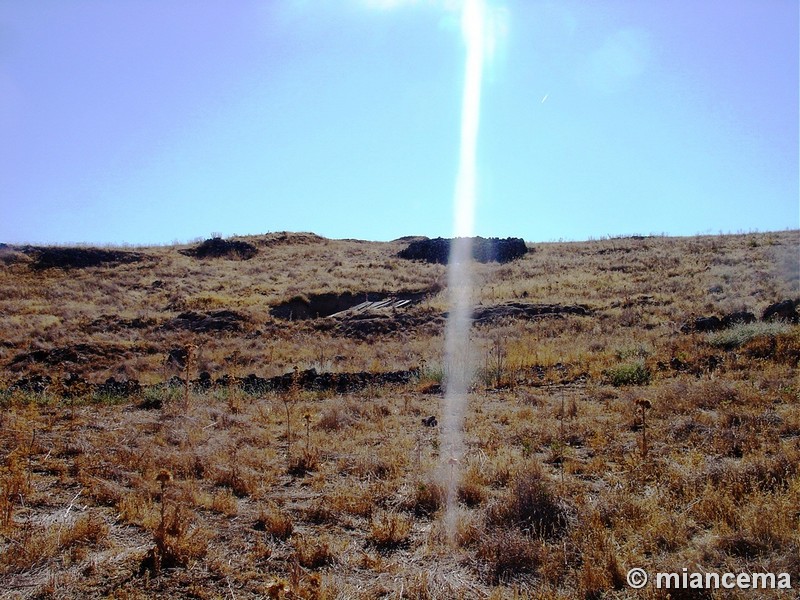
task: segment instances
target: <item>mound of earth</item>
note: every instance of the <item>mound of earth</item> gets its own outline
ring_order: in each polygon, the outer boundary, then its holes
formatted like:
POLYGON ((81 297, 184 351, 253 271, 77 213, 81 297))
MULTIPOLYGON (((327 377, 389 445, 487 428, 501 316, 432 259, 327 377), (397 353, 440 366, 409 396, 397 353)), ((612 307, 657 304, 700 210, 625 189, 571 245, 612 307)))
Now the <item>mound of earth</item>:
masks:
MULTIPOLYGON (((739 311, 725 315, 721 318, 714 315, 697 317, 681 326, 681 332, 686 333, 703 333, 714 332, 730 328, 738 324, 749 324, 757 321, 754 313, 747 311, 739 311)), ((798 323, 800 319, 797 309, 800 305, 800 301, 788 299, 770 305, 763 311, 761 320, 765 322, 776 321, 782 321, 790 323, 798 323)))
POLYGON ((248 260, 254 257, 258 251, 256 247, 246 242, 233 240, 225 240, 221 238, 212 238, 206 240, 194 248, 180 251, 184 255, 201 259, 214 258, 222 258, 238 260, 248 260))
POLYGON ((140 262, 145 257, 141 254, 134 252, 93 248, 63 247, 64 248, 52 247, 43 248, 30 247, 22 250, 34 258, 31 268, 38 270, 54 268, 71 269, 140 262))
POLYGON ((10 368, 14 369, 33 364, 41 364, 49 366, 56 366, 64 363, 83 364, 104 359, 117 358, 121 353, 118 348, 108 347, 80 343, 74 345, 52 348, 47 350, 41 349, 19 354, 14 357, 9 364, 10 368))
POLYGON ((361 292, 357 293, 347 292, 338 294, 333 292, 306 296, 296 296, 290 300, 274 306, 270 310, 271 315, 278 318, 288 320, 303 320, 326 317, 363 306, 364 312, 374 312, 370 309, 382 308, 377 303, 381 303, 387 308, 406 306, 419 301, 432 291, 428 290, 416 292, 403 292, 390 294, 381 292, 361 292))
POLYGON ((511 318, 520 318, 531 319, 550 316, 561 316, 567 314, 586 316, 591 315, 591 309, 583 305, 554 305, 513 302, 499 305, 478 307, 473 311, 473 322, 479 324, 489 323, 497 320, 511 318))
POLYGON ((798 323, 800 320, 800 314, 798 314, 798 307, 800 307, 800 299, 793 300, 788 299, 783 301, 772 304, 765 309, 762 315, 762 320, 767 321, 773 321, 777 320, 792 323, 798 323))
POLYGON ((246 321, 245 317, 233 311, 227 310, 220 310, 207 313, 201 313, 192 311, 188 311, 180 314, 174 319, 163 325, 164 329, 185 329, 193 332, 200 333, 215 331, 229 331, 238 332, 244 329, 243 325, 246 321))
POLYGON ((397 243, 406 243, 406 244, 417 241, 430 239, 426 236, 418 236, 410 235, 408 236, 402 236, 391 241, 397 243))
MULTIPOLYGON (((471 241, 472 256, 474 260, 483 263, 493 262, 506 263, 525 255, 529 251, 523 239, 519 238, 505 238, 507 239, 474 237, 471 241)), ((452 239, 435 238, 433 239, 422 239, 411 242, 406 249, 402 250, 398 255, 401 258, 411 260, 420 260, 431 263, 448 264, 452 239)))
MULTIPOLYGON (((373 339, 378 336, 399 332, 418 331, 424 327, 428 335, 436 335, 444 328, 448 314, 431 310, 416 310, 405 312, 383 311, 361 311, 352 310, 342 312, 320 321, 315 327, 319 330, 329 330, 343 336, 359 339, 373 339)), ((583 316, 592 315, 591 309, 583 305, 552 305, 525 303, 507 303, 498 305, 476 307, 473 312, 473 324, 485 324, 504 319, 532 319, 550 317, 561 317, 568 314, 583 316)))
POLYGON ((139 317, 127 319, 113 315, 103 314, 89 323, 86 327, 86 331, 93 333, 106 332, 118 332, 125 329, 145 329, 156 325, 156 319, 139 317))
POLYGON ((321 391, 335 391, 339 393, 353 392, 369 386, 378 386, 400 384, 407 384, 419 375, 419 370, 415 369, 385 372, 317 372, 314 368, 303 371, 296 371, 269 378, 263 378, 253 374, 240 378, 222 377, 212 382, 210 375, 206 373, 201 374, 200 378, 192 382, 197 387, 209 387, 213 385, 224 387, 235 385, 247 393, 260 394, 271 391, 287 391, 293 388, 321 391))
POLYGON ((269 247, 287 245, 304 245, 321 243, 326 241, 326 238, 313 233, 305 232, 278 232, 265 235, 259 242, 259 245, 269 247))
POLYGON ((29 262, 32 260, 23 253, 19 251, 15 248, 4 243, 0 243, 0 264, 9 265, 29 262))
MULTIPOLYGON (((412 313, 382 314, 367 313, 357 314, 347 314, 340 318, 329 319, 335 323, 331 328, 338 334, 347 337, 364 340, 375 339, 375 336, 381 336, 399 332, 408 332, 413 331, 417 333, 424 327, 427 335, 435 335, 443 330, 445 323, 445 318, 443 314, 430 311, 417 311, 412 313)), ((325 325, 321 325, 319 329, 324 329, 325 325)))

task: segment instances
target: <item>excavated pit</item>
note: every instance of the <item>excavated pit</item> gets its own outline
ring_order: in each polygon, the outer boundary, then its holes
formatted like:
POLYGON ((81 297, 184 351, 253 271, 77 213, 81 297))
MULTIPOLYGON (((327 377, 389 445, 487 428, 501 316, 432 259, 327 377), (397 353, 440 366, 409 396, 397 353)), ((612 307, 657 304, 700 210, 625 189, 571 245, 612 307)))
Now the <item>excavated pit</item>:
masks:
POLYGON ((304 320, 338 316, 349 311, 353 314, 382 311, 389 311, 404 308, 420 301, 432 291, 426 291, 389 293, 377 292, 364 292, 326 293, 303 296, 297 296, 287 301, 272 307, 270 313, 277 318, 287 320, 304 320))

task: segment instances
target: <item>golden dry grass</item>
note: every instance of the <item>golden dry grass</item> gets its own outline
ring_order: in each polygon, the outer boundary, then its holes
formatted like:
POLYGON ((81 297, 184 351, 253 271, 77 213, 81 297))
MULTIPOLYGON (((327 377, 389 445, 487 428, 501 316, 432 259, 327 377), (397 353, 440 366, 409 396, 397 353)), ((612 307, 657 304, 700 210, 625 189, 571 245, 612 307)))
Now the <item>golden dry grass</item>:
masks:
MULTIPOLYGON (((174 247, 136 249, 150 258, 144 262, 79 270, 32 271, 24 260, 0 263, 0 588, 7 597, 382 598, 667 598, 651 587, 637 596, 625 584, 627 569, 788 572, 800 586, 800 385, 797 380, 800 328, 792 324, 721 343, 708 333, 682 333, 679 326, 695 317, 746 309, 758 315, 772 302, 800 296, 797 263, 800 232, 686 238, 615 239, 534 245, 534 252, 514 263, 476 265, 477 303, 488 305, 514 301, 588 306, 592 314, 496 322, 474 327, 476 377, 467 415, 456 534, 451 542, 441 522, 444 486, 436 476, 440 453, 438 430, 420 423, 440 411, 442 328, 423 317, 445 308, 446 293, 437 292, 408 312, 420 318, 409 328, 361 339, 312 321, 279 321, 268 308, 302 293, 433 290, 445 280, 444 267, 394 259, 403 244, 324 239, 304 234, 276 234, 245 239, 260 249, 252 261, 204 260, 184 256, 174 247), (300 388, 254 394, 230 387, 148 387, 126 398, 82 392, 64 398, 67 372, 98 384, 110 376, 153 384, 187 372, 164 363, 170 349, 197 346, 190 377, 256 374, 264 378, 314 366, 318 371, 386 371, 420 367, 420 375, 409 384, 374 386, 344 393, 300 388), (243 331, 198 333, 164 327, 182 311, 235 310, 246 318, 243 331), (15 360, 34 351, 80 346, 72 361, 15 360), (42 394, 13 388, 14 381, 39 373, 53 378, 42 394)), ((747 590, 708 597, 793 597, 791 593, 747 590)))

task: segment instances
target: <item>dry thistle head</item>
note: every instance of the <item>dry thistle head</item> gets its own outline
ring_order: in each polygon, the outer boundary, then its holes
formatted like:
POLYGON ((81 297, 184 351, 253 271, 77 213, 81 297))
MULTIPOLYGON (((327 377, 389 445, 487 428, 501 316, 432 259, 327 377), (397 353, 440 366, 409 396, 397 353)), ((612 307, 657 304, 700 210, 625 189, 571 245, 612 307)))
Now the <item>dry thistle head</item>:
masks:
POLYGON ((185 349, 186 351, 186 362, 187 370, 191 364, 192 365, 197 355, 198 347, 196 344, 191 343, 186 345, 185 349))
POLYGON ((643 411, 651 408, 652 406, 651 402, 649 400, 645 399, 636 399, 635 404, 643 410, 643 411))
POLYGON ((289 583, 283 579, 276 579, 267 587, 267 593, 269 598, 279 598, 283 595, 289 593, 291 590, 289 583))
POLYGON ((156 481, 161 482, 162 487, 173 480, 173 475, 169 470, 161 469, 156 477, 156 481))

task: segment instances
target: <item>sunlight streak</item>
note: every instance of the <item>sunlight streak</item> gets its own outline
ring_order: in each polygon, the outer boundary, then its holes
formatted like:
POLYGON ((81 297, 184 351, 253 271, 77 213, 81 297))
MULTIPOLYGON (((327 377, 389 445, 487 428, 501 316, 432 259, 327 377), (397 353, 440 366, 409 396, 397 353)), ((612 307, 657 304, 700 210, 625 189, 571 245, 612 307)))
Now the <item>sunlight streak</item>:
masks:
POLYGON ((445 334, 445 363, 446 385, 443 415, 440 475, 446 486, 446 500, 445 527, 449 540, 455 539, 457 494, 463 448, 463 423, 472 372, 472 362, 469 340, 473 299, 471 253, 471 240, 474 230, 477 176, 477 148, 484 55, 486 41, 485 8, 482 0, 466 0, 462 14, 462 33, 466 47, 466 59, 462 106, 460 152, 454 199, 454 240, 451 246, 448 273, 449 314, 445 334))

